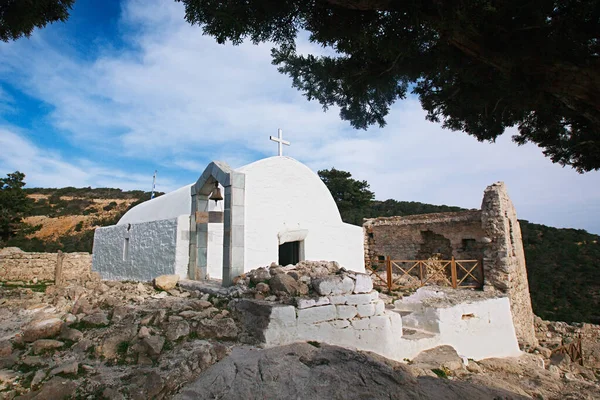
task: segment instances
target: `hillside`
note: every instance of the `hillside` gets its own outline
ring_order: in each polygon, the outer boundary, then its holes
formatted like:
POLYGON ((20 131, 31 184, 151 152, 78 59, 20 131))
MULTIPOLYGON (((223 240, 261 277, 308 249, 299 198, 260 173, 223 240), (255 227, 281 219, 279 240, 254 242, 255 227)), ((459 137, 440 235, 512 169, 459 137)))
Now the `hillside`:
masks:
MULTIPOLYGON (((600 237, 582 230, 554 228, 521 220, 521 225, 534 312, 544 319, 572 322, 585 322, 600 323, 600 241, 600 237)), ((80 251, 91 252, 94 228, 115 224, 128 209, 150 198, 149 192, 102 188, 95 189, 85 188, 41 189, 24 189, 32 203, 32 209, 25 221, 33 227, 26 234, 10 239, 6 246, 15 246, 27 251, 44 251, 53 252, 59 249, 67 252, 80 251)), ((342 216, 346 222, 358 224, 366 217, 420 214, 463 210, 457 207, 391 200, 381 201, 372 201, 370 207, 344 211, 342 216)))
POLYGON ((67 252, 92 251, 93 235, 96 227, 114 225, 128 209, 150 198, 150 193, 142 191, 124 191, 120 189, 106 188, 81 188, 68 187, 60 189, 32 188, 24 189, 32 208, 24 220, 31 228, 19 236, 11 238, 6 245, 18 247, 25 251, 41 251, 52 252, 60 250, 67 252))

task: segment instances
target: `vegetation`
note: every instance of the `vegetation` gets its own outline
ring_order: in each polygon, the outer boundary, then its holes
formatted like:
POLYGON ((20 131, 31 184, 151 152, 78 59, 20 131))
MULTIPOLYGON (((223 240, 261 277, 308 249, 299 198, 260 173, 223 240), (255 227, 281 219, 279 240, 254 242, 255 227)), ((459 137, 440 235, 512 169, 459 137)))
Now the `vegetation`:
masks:
MULTIPOLYGON (((520 220, 531 296, 534 312, 543 319, 571 322, 587 322, 600 324, 600 236, 582 230, 553 228, 520 220)), ((405 202, 393 200, 372 201, 366 206, 360 201, 354 208, 346 202, 340 209, 344 222, 362 225, 363 218, 383 216, 400 216, 465 210, 459 207, 440 206, 415 202, 405 202)), ((337 193, 340 187, 352 187, 354 183, 350 174, 341 174, 345 171, 338 171, 338 176, 346 176, 347 183, 336 181, 333 192, 337 193)), ((368 183, 363 181, 361 186, 365 196, 372 194, 368 189, 368 183)), ((334 195, 336 201, 344 196, 334 195)), ((324 180, 327 186, 331 182, 324 180)))
POLYGON ((600 91, 600 23, 597 0, 511 0, 505 1, 431 0, 409 1, 377 0, 285 0, 274 2, 269 0, 217 1, 177 0, 184 3, 187 21, 202 27, 203 33, 214 37, 219 44, 228 41, 238 44, 247 39, 254 43, 269 42, 276 46, 272 51, 273 64, 292 78, 292 85, 304 93, 308 99, 319 101, 324 109, 334 106, 340 107, 340 116, 354 127, 364 129, 373 124, 384 125, 391 106, 396 100, 406 98, 410 91, 418 96, 429 120, 442 121, 444 127, 465 132, 481 141, 493 141, 509 127, 519 127, 514 139, 519 144, 530 142, 537 144, 553 162, 572 166, 581 172, 600 169, 600 100, 596 94, 600 91), (326 56, 297 53, 298 34, 308 31, 310 41, 326 49, 326 56))
POLYGON ((25 227, 23 226, 22 219, 29 211, 31 206, 23 189, 25 174, 15 170, 15 172, 7 174, 6 178, 0 178, 0 244, 7 241, 25 227))
POLYGON ((15 40, 23 36, 29 37, 35 28, 43 28, 49 23, 60 21, 64 22, 68 19, 70 10, 75 0, 37 0, 33 1, 13 0, 5 0, 0 3, 0 40, 7 42, 10 40, 15 40))

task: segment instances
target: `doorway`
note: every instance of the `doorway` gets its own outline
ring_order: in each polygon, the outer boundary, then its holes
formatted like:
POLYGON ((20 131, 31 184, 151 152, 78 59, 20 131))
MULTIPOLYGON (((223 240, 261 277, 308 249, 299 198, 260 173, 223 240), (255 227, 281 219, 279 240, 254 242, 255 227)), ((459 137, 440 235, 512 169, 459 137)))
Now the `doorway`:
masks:
POLYGON ((279 256, 278 264, 284 266, 291 264, 295 265, 303 259, 301 254, 303 247, 302 241, 291 241, 279 245, 279 251, 278 258, 279 256))

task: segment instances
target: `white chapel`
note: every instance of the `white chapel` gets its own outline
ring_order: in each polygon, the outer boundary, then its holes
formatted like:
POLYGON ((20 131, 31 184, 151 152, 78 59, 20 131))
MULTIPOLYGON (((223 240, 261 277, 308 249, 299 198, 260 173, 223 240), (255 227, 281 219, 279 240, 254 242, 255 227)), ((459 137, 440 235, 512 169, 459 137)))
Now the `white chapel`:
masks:
POLYGON ((103 279, 148 281, 162 274, 177 274, 183 279, 222 279, 224 285, 230 285, 234 277, 256 268, 269 265, 273 262, 283 265, 294 264, 303 260, 334 260, 350 271, 364 272, 363 234, 362 227, 344 223, 329 191, 317 174, 295 159, 281 155, 260 160, 237 169, 232 169, 226 164, 218 161, 210 163, 196 182, 136 206, 127 212, 116 225, 96 229, 93 248, 93 269, 101 274, 103 279))

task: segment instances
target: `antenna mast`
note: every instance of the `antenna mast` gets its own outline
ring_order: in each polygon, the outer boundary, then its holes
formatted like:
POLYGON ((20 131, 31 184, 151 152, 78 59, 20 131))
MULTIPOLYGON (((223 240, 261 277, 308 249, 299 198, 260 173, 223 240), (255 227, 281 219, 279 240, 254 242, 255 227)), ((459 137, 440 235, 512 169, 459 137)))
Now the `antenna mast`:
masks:
POLYGON ((153 182, 152 186, 151 197, 150 199, 153 199, 155 194, 155 186, 156 182, 157 170, 155 170, 153 177, 153 182))

